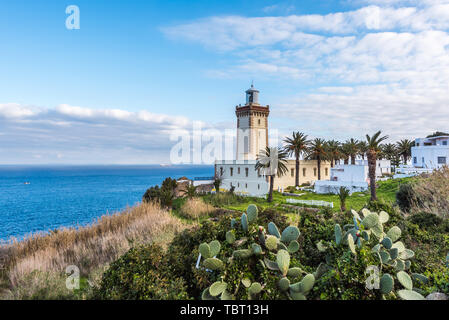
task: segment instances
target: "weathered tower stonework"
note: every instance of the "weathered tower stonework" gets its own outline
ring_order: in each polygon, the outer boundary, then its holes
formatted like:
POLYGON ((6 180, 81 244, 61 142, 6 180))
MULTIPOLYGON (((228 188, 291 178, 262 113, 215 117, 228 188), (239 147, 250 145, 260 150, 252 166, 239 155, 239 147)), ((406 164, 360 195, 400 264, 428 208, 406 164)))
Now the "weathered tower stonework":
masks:
POLYGON ((236 160, 256 160, 258 154, 268 146, 268 126, 269 106, 264 106, 260 105, 258 100, 259 96, 259 91, 251 84, 251 88, 246 91, 246 104, 243 106, 236 106, 237 126, 236 160))

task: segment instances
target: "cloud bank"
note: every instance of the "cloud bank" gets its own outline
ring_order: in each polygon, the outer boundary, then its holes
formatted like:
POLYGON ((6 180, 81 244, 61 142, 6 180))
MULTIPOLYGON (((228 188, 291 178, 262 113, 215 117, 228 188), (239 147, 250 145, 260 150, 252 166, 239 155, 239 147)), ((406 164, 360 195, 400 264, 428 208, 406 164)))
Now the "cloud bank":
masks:
POLYGON ((132 112, 116 109, 107 109, 99 110, 66 105, 60 105, 55 108, 43 108, 10 103, 0 105, 0 164, 36 164, 59 163, 82 164, 134 164, 167 163, 169 156, 170 149, 175 142, 170 141, 170 135, 185 134, 192 130, 192 122, 189 118, 155 114, 146 111, 132 112))

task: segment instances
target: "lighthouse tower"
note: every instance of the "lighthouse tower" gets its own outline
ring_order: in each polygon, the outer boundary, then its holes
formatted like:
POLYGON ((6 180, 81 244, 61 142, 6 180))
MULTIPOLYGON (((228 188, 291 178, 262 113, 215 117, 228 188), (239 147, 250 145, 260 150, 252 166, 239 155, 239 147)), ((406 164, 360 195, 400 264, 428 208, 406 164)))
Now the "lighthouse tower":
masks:
POLYGON ((236 106, 237 127, 236 160, 256 160, 258 154, 268 146, 268 126, 269 106, 263 106, 259 104, 259 92, 252 83, 250 90, 249 88, 246 92, 246 102, 244 106, 236 106))

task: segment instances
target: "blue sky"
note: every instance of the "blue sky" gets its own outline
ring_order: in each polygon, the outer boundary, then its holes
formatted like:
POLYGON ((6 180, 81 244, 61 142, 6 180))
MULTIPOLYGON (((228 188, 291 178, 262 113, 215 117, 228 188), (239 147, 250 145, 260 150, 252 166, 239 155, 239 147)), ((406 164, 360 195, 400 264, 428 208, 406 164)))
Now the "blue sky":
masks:
POLYGON ((351 137, 362 138, 365 133, 381 129, 395 139, 417 137, 436 130, 445 130, 448 115, 449 43, 449 0, 404 1, 400 0, 282 1, 48 1, 6 1, 0 0, 0 163, 166 163, 172 143, 168 139, 170 132, 190 129, 192 121, 202 121, 205 126, 221 130, 235 127, 234 105, 244 102, 244 91, 253 80, 261 92, 261 102, 271 106, 270 127, 287 134, 293 130, 303 131, 314 137, 345 139, 351 137), (76 4, 81 10, 81 30, 67 30, 65 7, 76 4))

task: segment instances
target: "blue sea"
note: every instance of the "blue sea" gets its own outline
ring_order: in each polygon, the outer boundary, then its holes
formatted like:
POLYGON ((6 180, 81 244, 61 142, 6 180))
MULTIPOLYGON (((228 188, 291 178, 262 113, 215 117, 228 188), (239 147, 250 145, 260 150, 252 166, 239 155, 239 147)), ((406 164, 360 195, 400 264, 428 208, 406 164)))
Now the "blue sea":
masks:
POLYGON ((111 214, 140 202, 143 195, 149 187, 160 184, 167 177, 177 178, 185 176, 191 179, 198 177, 211 177, 215 174, 213 166, 172 166, 164 167, 157 165, 149 166, 13 166, 0 166, 0 240, 6 240, 11 237, 22 238, 30 233, 43 232, 65 226, 66 227, 84 225, 91 223, 97 218, 107 213, 111 214))

